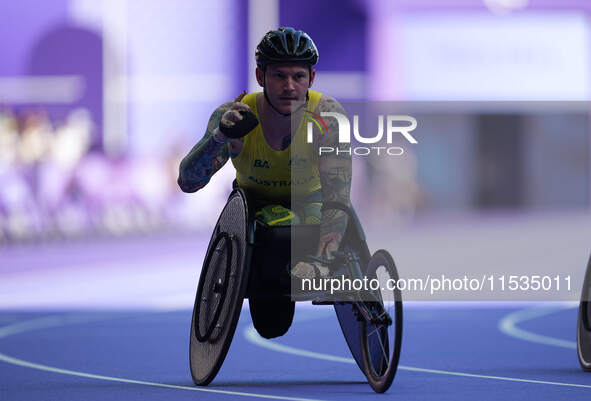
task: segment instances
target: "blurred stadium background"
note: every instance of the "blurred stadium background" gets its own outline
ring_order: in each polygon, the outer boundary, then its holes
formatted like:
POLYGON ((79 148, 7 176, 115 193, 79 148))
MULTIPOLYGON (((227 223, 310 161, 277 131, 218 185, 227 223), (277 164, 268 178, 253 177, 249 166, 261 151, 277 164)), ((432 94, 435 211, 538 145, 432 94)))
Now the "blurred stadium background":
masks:
MULTIPOLYGON (((18 271, 14 247, 33 253, 44 246, 115 237, 135 238, 139 235, 195 236, 206 241, 230 189, 234 169, 226 166, 199 195, 182 193, 176 185, 179 161, 203 134, 209 116, 215 107, 244 90, 258 91, 254 75, 254 48, 265 32, 278 26, 293 26, 309 32, 321 52, 315 88, 344 101, 411 101, 418 105, 416 138, 420 141, 399 158, 356 160, 356 175, 366 177, 354 182, 354 203, 373 206, 359 211, 365 220, 377 216, 389 227, 418 227, 426 220, 444 221, 451 227, 466 216, 480 222, 500 212, 512 223, 514 216, 552 216, 551 227, 568 220, 563 231, 577 237, 588 230, 590 182, 590 139, 589 114, 591 58, 591 3, 585 0, 342 0, 336 1, 230 0, 202 1, 187 0, 23 0, 0 0, 0 181, 0 271, 18 271), (380 183, 370 191, 355 182, 380 183)), ((412 264, 411 250, 401 241, 400 257, 412 264)), ((574 256, 583 267, 588 252, 581 245, 574 256)), ((394 240, 381 236, 385 247, 394 240)))

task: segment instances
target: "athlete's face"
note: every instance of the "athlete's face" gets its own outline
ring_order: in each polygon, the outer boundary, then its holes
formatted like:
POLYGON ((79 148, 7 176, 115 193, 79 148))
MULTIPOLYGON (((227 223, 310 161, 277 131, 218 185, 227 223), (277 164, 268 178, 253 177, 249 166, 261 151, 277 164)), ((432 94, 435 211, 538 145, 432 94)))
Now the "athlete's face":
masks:
POLYGON ((264 72, 257 67, 257 79, 260 85, 265 87, 268 96, 273 106, 283 113, 287 114, 292 112, 292 101, 305 101, 308 88, 312 85, 316 73, 313 69, 310 75, 310 70, 307 66, 288 64, 278 64, 274 65, 269 65, 264 72))

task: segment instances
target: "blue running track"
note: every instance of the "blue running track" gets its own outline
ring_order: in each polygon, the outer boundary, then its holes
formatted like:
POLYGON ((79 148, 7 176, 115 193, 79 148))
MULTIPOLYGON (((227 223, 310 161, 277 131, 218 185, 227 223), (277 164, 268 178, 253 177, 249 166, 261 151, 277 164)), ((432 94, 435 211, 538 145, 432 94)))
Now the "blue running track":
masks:
POLYGON ((591 375, 579 369, 576 353, 576 308, 572 305, 559 304, 491 306, 475 304, 459 307, 415 304, 406 308, 402 356, 399 370, 391 389, 384 395, 374 394, 350 356, 331 307, 298 305, 296 320, 287 335, 272 341, 260 339, 252 327, 248 311, 244 310, 227 358, 219 374, 210 386, 203 388, 193 386, 188 365, 188 338, 191 310, 110 312, 0 312, 0 399, 4 401, 37 400, 196 400, 245 400, 249 399, 310 400, 353 400, 374 399, 411 400, 591 400, 591 375))

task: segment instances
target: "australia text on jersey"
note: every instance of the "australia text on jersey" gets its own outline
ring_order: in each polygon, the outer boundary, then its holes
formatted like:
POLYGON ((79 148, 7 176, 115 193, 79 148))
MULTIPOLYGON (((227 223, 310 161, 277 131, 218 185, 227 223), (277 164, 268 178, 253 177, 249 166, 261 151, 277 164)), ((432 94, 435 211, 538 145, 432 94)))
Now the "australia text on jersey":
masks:
POLYGON ((251 182, 257 183, 255 184, 259 185, 275 187, 279 187, 303 185, 311 181, 315 178, 313 175, 302 178, 293 178, 290 180, 273 180, 259 179, 251 175, 248 177, 251 182))

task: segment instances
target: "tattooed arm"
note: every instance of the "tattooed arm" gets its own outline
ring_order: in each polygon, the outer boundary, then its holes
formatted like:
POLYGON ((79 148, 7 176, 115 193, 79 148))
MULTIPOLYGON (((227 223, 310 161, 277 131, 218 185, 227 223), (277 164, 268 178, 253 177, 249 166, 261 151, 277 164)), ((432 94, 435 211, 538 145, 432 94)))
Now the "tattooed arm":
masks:
MULTIPOLYGON (((322 187, 322 193, 324 201, 335 201, 350 206, 350 192, 352 172, 352 162, 349 143, 338 143, 338 124, 336 119, 327 116, 324 120, 327 126, 327 134, 317 133, 314 141, 316 154, 321 146, 334 148, 335 152, 324 153, 318 157, 320 179, 322 187)), ((344 211, 333 209, 328 209, 322 212, 320 230, 320 240, 317 255, 326 258, 330 258, 331 253, 337 250, 347 227, 348 216, 344 211)), ((345 115, 343 107, 332 97, 323 95, 316 112, 337 112, 345 115)))
MULTIPOLYGON (((185 192, 194 192, 204 187, 215 173, 226 163, 229 158, 237 156, 240 151, 242 143, 242 138, 238 139, 232 139, 223 143, 217 142, 214 138, 214 131, 218 128, 223 115, 229 117, 229 121, 237 117, 225 113, 233 109, 237 110, 247 108, 248 106, 239 102, 246 92, 243 92, 233 101, 225 103, 216 109, 211 116, 204 136, 193 148, 180 164, 178 182, 179 187, 185 192)), ((217 133, 216 137, 224 139, 222 133, 217 133)))

